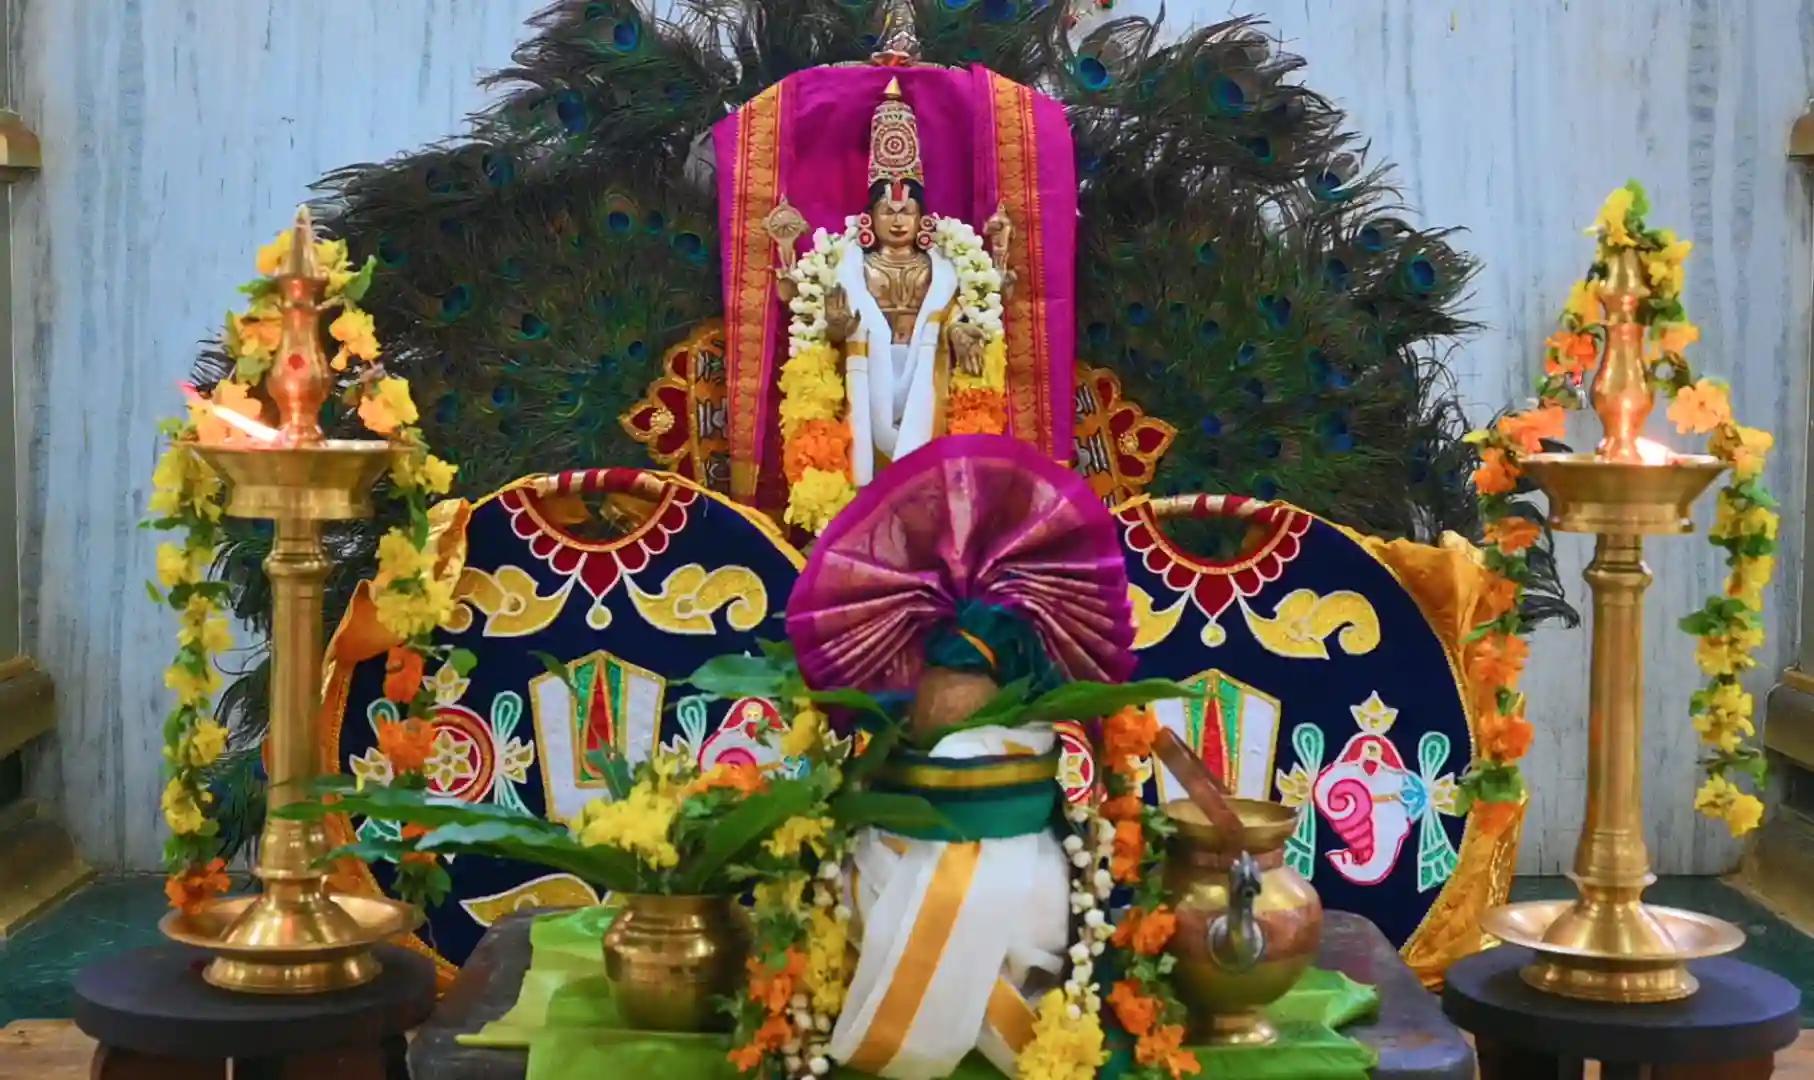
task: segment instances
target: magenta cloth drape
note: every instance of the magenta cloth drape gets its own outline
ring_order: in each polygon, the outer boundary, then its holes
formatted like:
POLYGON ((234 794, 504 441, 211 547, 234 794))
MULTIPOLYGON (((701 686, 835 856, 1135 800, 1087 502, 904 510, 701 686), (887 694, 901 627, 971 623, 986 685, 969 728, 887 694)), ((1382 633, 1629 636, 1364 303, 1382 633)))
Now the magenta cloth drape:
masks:
POLYGON ((970 600, 1000 605, 1018 612, 1034 626, 1053 659, 1069 678, 1119 682, 1131 675, 1133 628, 1126 573, 1113 519, 1081 476, 1021 441, 1003 436, 975 435, 938 439, 886 469, 826 528, 789 598, 786 625, 804 676, 815 687, 911 688, 921 671, 927 638, 970 600))

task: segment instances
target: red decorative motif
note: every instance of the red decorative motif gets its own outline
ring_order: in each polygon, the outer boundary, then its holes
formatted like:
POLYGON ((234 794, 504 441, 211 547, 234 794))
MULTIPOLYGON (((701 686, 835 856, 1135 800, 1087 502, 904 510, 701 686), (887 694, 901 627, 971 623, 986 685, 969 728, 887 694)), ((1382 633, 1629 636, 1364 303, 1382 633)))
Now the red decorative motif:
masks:
POLYGON ((1179 593, 1188 593, 1204 616, 1213 623, 1237 597, 1250 598, 1281 575, 1285 566, 1301 553, 1301 537, 1308 531, 1313 520, 1310 514, 1285 504, 1267 503, 1241 496, 1202 496, 1196 496, 1188 516, 1228 516, 1247 519, 1260 535, 1248 543, 1249 554, 1224 562, 1201 559, 1173 546, 1159 527, 1150 502, 1126 508, 1119 515, 1127 549, 1141 554, 1143 565, 1179 593))
POLYGON ((496 772, 496 750, 492 730, 477 714, 459 705, 443 705, 436 708, 431 722, 437 736, 435 752, 431 755, 428 769, 429 789, 433 794, 473 803, 483 800, 490 791, 496 772), (461 764, 440 761, 444 743, 451 743, 453 759, 461 764))
POLYGON ((720 491, 728 484, 723 327, 714 319, 663 354, 662 374, 650 384, 644 396, 619 417, 622 427, 635 440, 645 445, 655 464, 720 491))
POLYGON ((1106 368, 1086 369, 1079 367, 1077 379, 1075 429, 1076 467, 1090 482, 1094 491, 1107 502, 1114 503, 1141 493, 1153 479, 1157 463, 1174 440, 1177 429, 1164 421, 1146 415, 1139 404, 1123 398, 1119 378, 1106 368))
POLYGON ((1060 749, 1060 762, 1058 780, 1068 803, 1081 804, 1090 801, 1096 794, 1097 772, 1091 742, 1082 725, 1066 720, 1055 725, 1060 749))
MULTIPOLYGON (((562 576, 576 577, 596 602, 602 600, 624 574, 637 572, 648 564, 650 557, 666 550, 670 537, 687 525, 689 505, 699 498, 697 492, 680 486, 668 486, 656 509, 642 525, 626 536, 605 542, 585 541, 567 534, 542 515, 539 496, 530 487, 514 488, 498 496, 509 514, 513 533, 528 542, 529 550, 562 576)), ((582 473, 562 473, 554 490, 561 492, 589 490, 623 490, 627 485, 611 476, 615 473, 641 475, 640 470, 595 470, 582 473)))

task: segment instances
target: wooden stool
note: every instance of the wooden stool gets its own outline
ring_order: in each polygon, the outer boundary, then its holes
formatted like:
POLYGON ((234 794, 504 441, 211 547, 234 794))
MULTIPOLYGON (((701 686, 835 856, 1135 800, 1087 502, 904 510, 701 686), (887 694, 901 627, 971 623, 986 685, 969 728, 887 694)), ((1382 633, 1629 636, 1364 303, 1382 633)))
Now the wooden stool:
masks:
POLYGON ((84 968, 74 979, 76 1025, 99 1043, 92 1066, 91 1080, 225 1080, 231 1061, 234 1080, 296 1080, 331 1077, 335 1080, 407 1080, 405 1033, 427 1018, 434 1004, 435 983, 433 962, 412 952, 384 945, 376 949, 384 969, 374 981, 353 989, 307 996, 258 995, 227 991, 206 984, 200 974, 210 956, 183 946, 165 945, 122 953, 84 968))
POLYGON ((1442 1008, 1456 1024, 1475 1035, 1481 1080, 1578 1080, 1587 1061, 1600 1061, 1603 1080, 1761 1080, 1773 1074, 1775 1052, 1795 1041, 1799 1030, 1799 991, 1781 977, 1733 959, 1715 958, 1690 964, 1700 989, 1687 999, 1668 1003, 1620 1005, 1580 1001, 1541 992, 1525 983, 1519 973, 1534 957, 1529 949, 1505 945, 1461 960, 1448 970, 1442 1008))

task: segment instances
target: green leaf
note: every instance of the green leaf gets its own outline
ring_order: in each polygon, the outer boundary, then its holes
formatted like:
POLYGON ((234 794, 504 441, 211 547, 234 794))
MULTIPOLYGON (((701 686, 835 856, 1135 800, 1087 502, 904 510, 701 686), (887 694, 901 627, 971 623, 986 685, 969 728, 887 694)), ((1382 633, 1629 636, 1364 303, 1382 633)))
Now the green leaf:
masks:
POLYGON ((607 747, 602 749, 587 752, 586 761, 603 774, 607 788, 613 800, 626 798, 632 785, 631 769, 625 758, 613 748, 607 747))
POLYGON ((802 689, 786 691, 793 696, 806 699, 816 705, 840 708, 862 713, 890 722, 894 719, 884 706, 874 696, 862 691, 850 689, 820 690, 806 690, 802 689))
POLYGON ((278 287, 274 277, 260 277, 239 286, 237 291, 246 296, 255 300, 259 298, 276 292, 278 287))
POLYGON ((1107 716, 1127 707, 1144 705, 1155 701, 1179 698, 1201 698, 1204 692, 1167 679, 1149 679, 1122 684, 1109 684, 1085 681, 1066 683, 1042 695, 1026 707, 1019 720, 1024 723, 1047 721, 1084 720, 1107 716))
POLYGON ((349 302, 356 303, 363 299, 370 287, 377 265, 376 257, 369 255, 359 271, 342 287, 341 294, 349 302))
POLYGON ((870 738, 862 753, 850 762, 846 770, 846 778, 854 786, 860 786, 887 760, 904 736, 904 725, 899 722, 891 722, 872 731, 870 738))
POLYGON ((714 875, 789 818, 805 813, 813 805, 816 793, 812 785, 799 781, 775 781, 767 791, 749 796, 727 812, 704 834, 698 853, 683 860, 676 881, 676 891, 680 893, 707 892, 714 875))
POLYGON ((495 819, 449 823, 434 829, 417 841, 417 850, 519 860, 574 874, 594 886, 613 891, 635 891, 644 888, 646 883, 634 855, 611 847, 581 845, 564 828, 535 818, 520 818, 514 821, 495 819))
POLYGON ((157 585, 149 581, 145 581, 145 587, 148 594, 153 602, 159 606, 163 606, 166 600, 165 596, 159 589, 157 585))
POLYGON ((703 693, 722 698, 756 697, 779 700, 790 682, 797 678, 797 670, 771 656, 726 655, 713 658, 700 666, 686 680, 703 693))
POLYGON ((464 677, 470 674, 478 665, 478 657, 469 649, 457 647, 450 651, 447 657, 447 664, 453 668, 457 675, 464 677))
POLYGON ((565 835, 565 828, 535 816, 493 804, 453 802, 430 797, 426 790, 368 784, 360 791, 353 778, 341 775, 319 778, 305 788, 315 796, 271 811, 272 816, 285 819, 311 821, 338 814, 362 815, 376 820, 406 822, 431 827, 449 823, 494 820, 530 823, 547 830, 565 835), (334 797, 331 805, 326 800, 327 796, 334 797))

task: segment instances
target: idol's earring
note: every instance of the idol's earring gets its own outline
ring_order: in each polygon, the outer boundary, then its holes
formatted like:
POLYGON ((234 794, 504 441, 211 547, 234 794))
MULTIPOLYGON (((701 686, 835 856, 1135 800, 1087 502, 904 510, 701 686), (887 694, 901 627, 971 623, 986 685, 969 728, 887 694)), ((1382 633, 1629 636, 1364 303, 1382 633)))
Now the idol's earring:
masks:
POLYGON ((916 236, 916 244, 919 249, 926 250, 932 246, 934 237, 935 219, 929 215, 924 215, 920 218, 919 231, 916 236))
POLYGON ((868 249, 875 245, 876 239, 873 229, 873 222, 869 213, 865 212, 858 215, 856 219, 857 229, 857 240, 861 248, 868 249))

